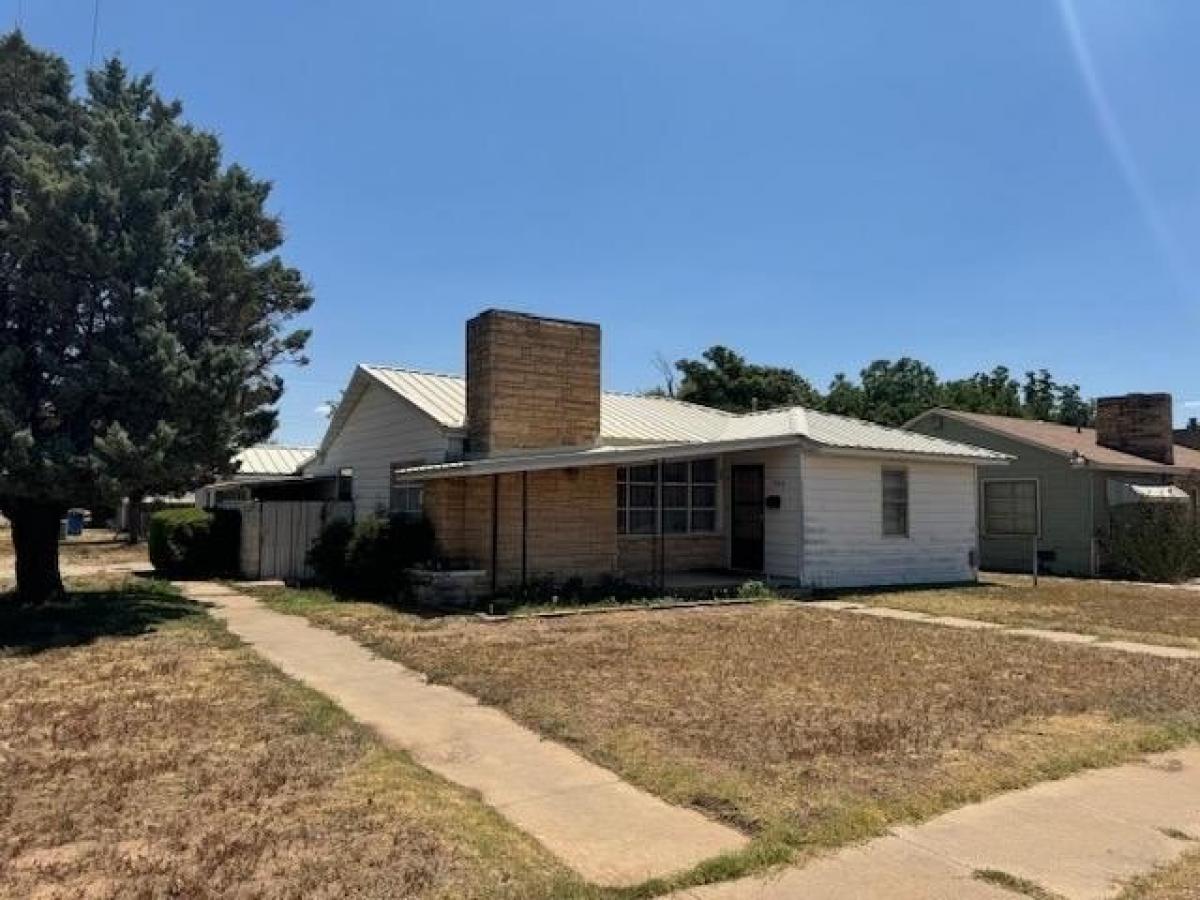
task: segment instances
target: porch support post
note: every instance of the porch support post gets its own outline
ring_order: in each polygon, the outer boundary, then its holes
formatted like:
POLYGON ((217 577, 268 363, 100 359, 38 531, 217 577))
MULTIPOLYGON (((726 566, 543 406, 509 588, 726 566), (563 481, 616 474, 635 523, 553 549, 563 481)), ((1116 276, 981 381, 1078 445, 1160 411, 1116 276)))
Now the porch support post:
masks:
POLYGON ((528 571, 528 472, 526 469, 522 474, 522 537, 521 560, 521 580, 523 587, 526 583, 528 571))
POLYGON ((657 484, 657 543, 658 547, 657 560, 657 573, 658 589, 660 593, 665 593, 665 540, 663 506, 663 461, 660 457, 658 461, 657 484))
POLYGON ((498 514, 499 492, 499 473, 492 475, 491 534, 491 593, 495 597, 498 587, 498 514))

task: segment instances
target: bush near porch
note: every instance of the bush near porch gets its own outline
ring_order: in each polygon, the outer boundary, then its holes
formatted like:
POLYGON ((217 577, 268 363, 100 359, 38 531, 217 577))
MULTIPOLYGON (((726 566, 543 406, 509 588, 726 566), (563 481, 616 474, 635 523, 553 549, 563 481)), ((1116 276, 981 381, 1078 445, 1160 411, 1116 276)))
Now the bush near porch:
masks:
POLYGON ((309 561, 317 575, 318 582, 340 595, 385 600, 405 599, 409 588, 407 570, 416 565, 431 562, 435 552, 435 532, 428 520, 393 517, 389 519, 372 518, 354 524, 341 520, 331 521, 323 530, 309 552, 309 561))

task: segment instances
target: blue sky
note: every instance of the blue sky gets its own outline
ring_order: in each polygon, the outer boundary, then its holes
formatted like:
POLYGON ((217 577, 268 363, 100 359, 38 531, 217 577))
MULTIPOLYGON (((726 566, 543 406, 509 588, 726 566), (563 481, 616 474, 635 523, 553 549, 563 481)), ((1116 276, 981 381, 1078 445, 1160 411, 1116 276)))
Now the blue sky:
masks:
MULTIPOLYGON (((152 70, 163 93, 182 99, 189 119, 222 135, 228 156, 277 184, 272 202, 287 228, 286 258, 305 272, 317 293, 309 368, 288 372, 280 441, 316 442, 324 428, 319 402, 336 395, 359 360, 461 372, 464 320, 485 307, 502 306, 597 321, 604 326, 605 386, 631 391, 654 384, 653 356, 692 356, 720 341, 762 362, 794 366, 822 389, 836 371, 855 373, 873 358, 916 355, 950 378, 1003 362, 1016 371, 1045 366, 1091 396, 1133 390, 1170 390, 1180 419, 1199 414, 1200 54, 1200 5, 1190 0, 1006 0, 1002 3, 647 0, 643 2, 335 2, 101 0, 96 56, 118 53, 136 71, 152 70)), ((3 0, 31 40, 85 67, 91 54, 92 0, 3 0)))

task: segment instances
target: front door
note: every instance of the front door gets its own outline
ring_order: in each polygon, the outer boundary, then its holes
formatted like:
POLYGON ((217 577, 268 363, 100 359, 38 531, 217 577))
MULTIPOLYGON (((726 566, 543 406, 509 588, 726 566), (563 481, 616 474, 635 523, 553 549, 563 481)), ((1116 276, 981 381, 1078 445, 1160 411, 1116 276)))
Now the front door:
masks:
POLYGON ((751 572, 762 572, 764 565, 764 540, 765 536, 764 509, 764 470, 762 465, 733 465, 731 469, 731 567, 736 570, 751 572))

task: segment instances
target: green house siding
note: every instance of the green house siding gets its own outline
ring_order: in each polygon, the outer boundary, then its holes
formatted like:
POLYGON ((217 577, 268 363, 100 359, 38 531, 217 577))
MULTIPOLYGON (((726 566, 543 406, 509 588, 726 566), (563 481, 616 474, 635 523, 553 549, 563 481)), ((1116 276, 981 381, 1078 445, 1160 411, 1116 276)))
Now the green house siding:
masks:
POLYGON ((1066 457, 1030 446, 962 421, 932 413, 909 425, 911 430, 935 437, 958 441, 1003 452, 1015 458, 1009 466, 980 469, 980 558, 982 569, 1028 571, 1032 568, 1033 540, 1028 538, 990 537, 986 532, 983 520, 982 483, 989 479, 1033 478, 1038 481, 1040 525, 1037 547, 1043 558, 1042 571, 1056 574, 1091 575, 1094 563, 1093 540, 1099 518, 1096 501, 1103 492, 1103 474, 1072 466, 1066 457))

